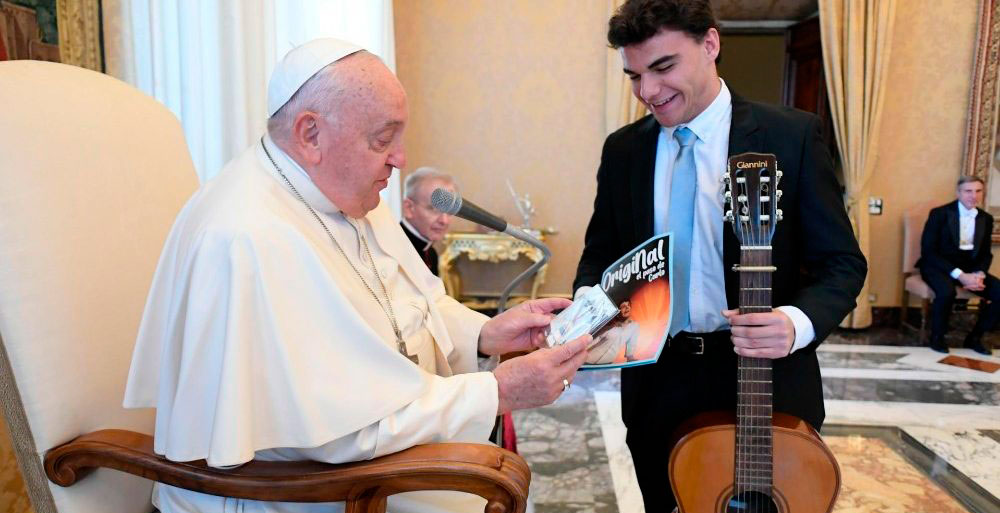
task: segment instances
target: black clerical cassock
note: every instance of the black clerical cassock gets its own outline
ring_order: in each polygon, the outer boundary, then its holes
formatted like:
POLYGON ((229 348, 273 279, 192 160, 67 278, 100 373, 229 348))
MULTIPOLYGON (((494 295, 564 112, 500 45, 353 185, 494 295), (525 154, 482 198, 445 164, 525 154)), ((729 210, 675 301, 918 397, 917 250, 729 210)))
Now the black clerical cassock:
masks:
POLYGON ((401 226, 404 232, 418 253, 434 275, 438 277, 438 255, 431 242, 415 231, 410 228, 405 222, 400 222, 401 226))

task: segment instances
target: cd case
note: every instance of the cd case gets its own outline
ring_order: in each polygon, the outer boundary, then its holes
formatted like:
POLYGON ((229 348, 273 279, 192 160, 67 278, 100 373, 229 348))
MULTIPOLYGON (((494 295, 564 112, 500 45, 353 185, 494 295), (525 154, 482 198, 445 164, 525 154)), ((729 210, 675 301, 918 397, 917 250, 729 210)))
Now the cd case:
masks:
POLYGON ((589 289, 558 315, 553 320, 549 327, 549 332, 546 337, 546 341, 550 347, 562 344, 586 334, 594 334, 609 321, 619 314, 619 309, 608 297, 601 287, 594 286, 589 289))
POLYGON ((580 294, 573 303, 554 318, 546 335, 546 342, 551 348, 587 334, 593 335, 593 339, 587 349, 588 355, 582 369, 602 369, 626 367, 654 363, 658 358, 666 341, 671 314, 671 287, 672 237, 669 232, 655 236, 641 244, 612 264, 602 273, 601 281, 580 294))

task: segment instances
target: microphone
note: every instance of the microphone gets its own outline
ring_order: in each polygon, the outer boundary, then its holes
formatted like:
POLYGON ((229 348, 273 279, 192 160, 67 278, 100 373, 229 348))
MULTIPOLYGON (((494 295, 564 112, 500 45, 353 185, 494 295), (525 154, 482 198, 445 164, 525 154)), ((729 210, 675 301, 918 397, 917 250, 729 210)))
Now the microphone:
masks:
POLYGON ((509 295, 522 281, 536 272, 547 263, 551 256, 551 252, 546 245, 533 236, 509 224, 506 220, 488 212, 470 201, 463 200, 459 194, 454 194, 442 188, 436 188, 431 195, 431 206, 441 212, 461 218, 506 234, 523 241, 539 249, 543 255, 541 259, 515 278, 502 292, 498 304, 498 314, 503 312, 509 295))
POLYGON ((463 199, 458 193, 453 194, 445 189, 437 188, 431 194, 431 205, 438 211, 465 219, 500 232, 505 232, 509 224, 503 219, 488 212, 471 202, 463 199))

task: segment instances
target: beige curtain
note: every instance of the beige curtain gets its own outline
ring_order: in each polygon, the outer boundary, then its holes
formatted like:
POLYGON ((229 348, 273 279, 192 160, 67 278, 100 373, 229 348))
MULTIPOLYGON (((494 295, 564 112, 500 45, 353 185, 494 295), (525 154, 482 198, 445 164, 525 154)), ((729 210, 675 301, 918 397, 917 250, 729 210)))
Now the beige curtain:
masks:
MULTIPOLYGON (((644 116, 647 112, 646 108, 632 94, 630 82, 622 71, 623 65, 619 51, 610 48, 607 50, 606 67, 606 133, 610 134, 619 128, 644 116)), ((623 4, 625 0, 607 0, 608 18, 623 4)))
MULTIPOLYGON (((846 190, 845 200, 849 217, 863 253, 870 259, 870 222, 867 207, 871 177, 875 174, 879 129, 885 92, 893 24, 896 6, 896 0, 819 0, 819 12, 825 75, 837 142, 842 163, 846 190)), ((857 300, 858 306, 840 326, 851 328, 863 328, 871 325, 872 320, 868 278, 857 300)))
MULTIPOLYGON (((316 37, 337 37, 359 44, 382 58, 390 69, 395 69, 395 50, 392 0, 297 0, 293 2, 278 0, 219 0, 211 2, 173 2, 161 0, 104 0, 101 4, 105 31, 105 52, 109 73, 133 85, 165 104, 181 121, 199 177, 203 182, 216 175, 227 162, 259 138, 266 126, 266 86, 272 67, 287 51, 316 37)), ((401 190, 398 173, 393 173, 382 195, 398 218, 401 213, 401 190)))

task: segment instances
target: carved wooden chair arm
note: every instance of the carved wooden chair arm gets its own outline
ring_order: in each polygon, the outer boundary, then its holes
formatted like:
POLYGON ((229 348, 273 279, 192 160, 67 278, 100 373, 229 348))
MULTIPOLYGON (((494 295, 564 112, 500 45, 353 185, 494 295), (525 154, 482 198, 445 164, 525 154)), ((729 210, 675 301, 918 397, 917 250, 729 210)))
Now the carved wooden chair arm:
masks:
POLYGON ((335 465, 316 462, 275 462, 253 461, 233 469, 218 469, 207 466, 204 460, 189 462, 173 462, 154 453, 152 436, 124 430, 102 430, 81 436, 48 452, 45 458, 45 470, 50 480, 62 486, 71 486, 94 468, 107 467, 173 486, 213 495, 265 501, 302 502, 347 502, 347 513, 385 513, 386 497, 397 493, 420 490, 456 490, 479 495, 487 500, 486 513, 521 513, 525 511, 530 472, 524 460, 514 453, 489 445, 457 443, 423 445, 368 461, 335 465))

